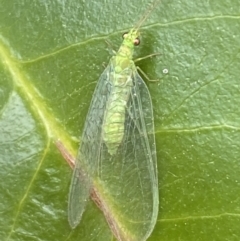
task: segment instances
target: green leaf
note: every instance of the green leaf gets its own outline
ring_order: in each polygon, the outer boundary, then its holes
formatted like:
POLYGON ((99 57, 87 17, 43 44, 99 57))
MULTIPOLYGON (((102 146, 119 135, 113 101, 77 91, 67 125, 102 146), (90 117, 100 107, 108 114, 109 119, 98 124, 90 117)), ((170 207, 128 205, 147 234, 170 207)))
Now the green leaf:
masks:
MULTIPOLYGON (((0 234, 1 240, 15 241, 50 240, 96 240, 100 241, 115 240, 101 212, 91 200, 89 202, 80 225, 72 231, 67 222, 67 196, 72 172, 56 148, 55 141, 59 138, 72 154, 76 153, 79 139, 96 82, 112 54, 104 40, 111 42, 115 51, 121 43, 121 35, 130 29, 149 5, 148 1, 55 1, 9 1, 1 2, 0 27, 0 178, 0 234)), ((137 63, 151 79, 161 78, 160 83, 148 83, 153 102, 158 156, 160 207, 158 222, 149 240, 185 241, 200 240, 238 240, 240 236, 239 226, 240 207, 239 203, 240 181, 240 135, 239 131, 240 109, 239 60, 240 56, 239 5, 237 1, 204 1, 196 2, 187 1, 162 1, 146 21, 141 31, 141 45, 136 50, 136 57, 142 57, 152 53, 161 52, 160 56, 137 63), (168 74, 163 74, 164 69, 168 69, 168 74)))

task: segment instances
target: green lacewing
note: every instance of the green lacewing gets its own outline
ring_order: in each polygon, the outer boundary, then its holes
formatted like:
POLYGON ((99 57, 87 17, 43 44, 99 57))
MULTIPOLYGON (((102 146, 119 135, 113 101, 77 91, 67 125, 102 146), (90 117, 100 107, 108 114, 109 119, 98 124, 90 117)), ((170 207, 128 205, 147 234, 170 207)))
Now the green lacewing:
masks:
MULTIPOLYGON (((74 229, 79 223, 90 196, 103 212, 111 229, 118 240, 144 241, 149 237, 157 221, 159 198, 158 190, 157 167, 156 148, 154 130, 154 123, 151 96, 145 83, 139 74, 132 58, 134 50, 134 46, 139 44, 139 28, 160 1, 155 0, 135 27, 123 35, 123 41, 116 55, 111 58, 108 65, 100 77, 94 92, 83 130, 81 142, 75 163, 69 194, 68 215, 70 226, 74 229)), ((59 147, 60 151, 64 153, 63 148, 59 147)))

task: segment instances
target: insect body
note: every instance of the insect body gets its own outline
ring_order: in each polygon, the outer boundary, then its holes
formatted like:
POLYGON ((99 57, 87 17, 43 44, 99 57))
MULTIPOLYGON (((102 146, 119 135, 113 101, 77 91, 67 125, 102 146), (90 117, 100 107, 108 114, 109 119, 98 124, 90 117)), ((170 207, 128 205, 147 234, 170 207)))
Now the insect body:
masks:
POLYGON ((107 106, 103 124, 103 140, 104 140, 109 152, 111 155, 115 154, 118 148, 122 141, 124 135, 124 131, 125 115, 127 105, 133 85, 133 78, 136 73, 136 68, 132 59, 133 51, 133 44, 138 37, 138 33, 136 30, 132 29, 128 34, 124 34, 124 39, 122 44, 116 56, 111 59, 110 63, 114 68, 110 76, 109 80, 112 81, 112 87, 111 96, 109 96, 109 100, 107 106))
POLYGON ((107 67, 100 77, 96 87, 85 123, 80 146, 75 166, 70 189, 68 210, 69 222, 72 228, 76 227, 79 222, 85 209, 88 198, 92 189, 97 190, 104 201, 98 205, 104 212, 109 225, 113 231, 118 240, 139 241, 145 241, 152 231, 157 219, 158 209, 158 188, 156 158, 156 153, 152 107, 150 94, 144 82, 138 73, 136 67, 132 58, 135 44, 139 43, 139 27, 149 14, 150 10, 144 17, 136 28, 131 29, 128 33, 123 35, 123 42, 115 56, 112 57, 107 67))

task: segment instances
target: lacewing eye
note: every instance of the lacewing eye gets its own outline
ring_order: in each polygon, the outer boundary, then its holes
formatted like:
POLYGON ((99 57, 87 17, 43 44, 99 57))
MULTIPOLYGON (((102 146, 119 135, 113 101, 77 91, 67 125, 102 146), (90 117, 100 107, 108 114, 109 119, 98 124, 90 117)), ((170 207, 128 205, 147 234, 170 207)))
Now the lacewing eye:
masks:
POLYGON ((138 38, 137 37, 134 41, 134 45, 137 46, 140 44, 140 39, 138 38))
POLYGON ((128 33, 129 32, 125 32, 122 36, 123 39, 127 37, 128 33))

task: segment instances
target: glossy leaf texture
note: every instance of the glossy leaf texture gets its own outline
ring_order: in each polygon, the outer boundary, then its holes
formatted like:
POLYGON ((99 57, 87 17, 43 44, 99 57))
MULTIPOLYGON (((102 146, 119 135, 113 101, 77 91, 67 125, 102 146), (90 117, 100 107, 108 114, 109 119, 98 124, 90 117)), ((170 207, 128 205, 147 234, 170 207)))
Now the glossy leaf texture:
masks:
MULTIPOLYGON (((0 114, 0 234, 1 240, 39 240, 43 241, 52 240, 115 240, 102 213, 92 201, 88 202, 81 224, 72 231, 67 221, 67 199, 72 171, 57 150, 54 142, 59 138, 72 154, 76 154, 79 139, 97 80, 111 57, 112 52, 105 40, 112 42, 112 46, 116 51, 122 40, 121 35, 130 29, 149 5, 148 1, 96 1, 31 1, 31 3, 24 1, 1 1, 0 18, 0 114)), ((147 59, 137 63, 151 79, 162 78, 159 83, 147 83, 152 98, 155 123, 160 201, 158 221, 149 241, 202 240, 238 240, 240 236, 239 226, 240 206, 239 202, 240 182, 240 146, 239 123, 240 118, 239 57, 240 36, 239 27, 239 4, 236 0, 226 1, 207 1, 195 2, 187 1, 162 1, 146 21, 141 31, 141 44, 136 49, 136 57, 142 57, 152 53, 161 52, 160 56, 147 59), (168 74, 163 74, 164 69, 168 69, 168 74)))

